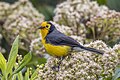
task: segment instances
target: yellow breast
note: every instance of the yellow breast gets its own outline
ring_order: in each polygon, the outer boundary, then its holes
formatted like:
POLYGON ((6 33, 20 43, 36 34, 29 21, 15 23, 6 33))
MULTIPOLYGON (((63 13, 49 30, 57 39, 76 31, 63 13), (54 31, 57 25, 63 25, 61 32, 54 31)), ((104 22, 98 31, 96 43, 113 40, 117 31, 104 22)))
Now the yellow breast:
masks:
POLYGON ((45 40, 42 40, 42 42, 46 50, 50 55, 55 56, 64 56, 68 54, 71 48, 68 46, 58 46, 46 43, 45 40))

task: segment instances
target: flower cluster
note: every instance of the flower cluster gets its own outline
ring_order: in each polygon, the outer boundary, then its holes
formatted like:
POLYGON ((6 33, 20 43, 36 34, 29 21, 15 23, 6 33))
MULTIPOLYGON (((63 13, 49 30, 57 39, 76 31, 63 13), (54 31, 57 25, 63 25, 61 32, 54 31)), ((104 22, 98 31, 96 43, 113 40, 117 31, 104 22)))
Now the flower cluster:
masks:
POLYGON ((111 44, 119 39, 120 39, 120 31, 119 33, 120 29, 120 13, 114 11, 110 11, 109 9, 109 11, 105 13, 102 15, 95 16, 90 19, 91 20, 87 22, 86 27, 87 33, 86 34, 88 35, 87 38, 91 39, 91 38, 95 40, 98 39, 105 41, 107 44, 111 44))
POLYGON ((93 16, 98 15, 102 15, 106 10, 107 12, 108 8, 104 6, 101 6, 101 7, 97 4, 98 3, 94 1, 90 2, 90 0, 68 0, 58 5, 57 6, 57 7, 54 12, 55 12, 54 21, 59 23, 62 24, 66 25, 71 27, 74 32, 74 34, 76 33, 77 35, 81 35, 85 33, 85 23, 93 16))
POLYGON ((33 40, 32 41, 30 45, 30 51, 36 53, 34 54, 39 54, 37 55, 41 54, 41 56, 44 52, 45 54, 45 50, 41 42, 41 35, 40 38, 37 38, 33 40))
POLYGON ((44 16, 37 11, 32 5, 29 1, 30 0, 19 0, 19 1, 15 3, 10 6, 12 8, 12 12, 11 13, 7 18, 7 19, 4 24, 3 27, 4 31, 3 29, 3 34, 4 34, 7 41, 11 44, 13 40, 14 40, 17 35, 20 35, 21 43, 20 42, 20 47, 27 50, 29 49, 29 46, 32 40, 39 37, 37 26, 41 22, 44 20, 44 16))
POLYGON ((117 54, 113 49, 109 47, 103 42, 98 40, 98 41, 91 42, 90 44, 87 44, 83 46, 90 47, 91 47, 104 51, 104 55, 99 55, 92 52, 86 51, 79 52, 75 52, 71 53, 67 56, 61 61, 59 58, 51 57, 50 57, 44 67, 41 68, 41 70, 39 70, 39 79, 60 80, 75 80, 79 79, 84 80, 97 80, 103 77, 104 75, 104 78, 107 78, 113 75, 114 70, 118 63, 118 58, 117 54), (61 63, 61 64, 58 63, 62 62, 61 63), (59 69, 58 67, 59 65, 59 69))
POLYGON ((120 66, 120 43, 115 45, 114 46, 113 48, 116 53, 118 53, 119 63, 120 66))
POLYGON ((9 3, 1 2, 0 3, 0 21, 2 21, 6 20, 7 17, 10 13, 11 7, 10 9, 10 4, 9 3))

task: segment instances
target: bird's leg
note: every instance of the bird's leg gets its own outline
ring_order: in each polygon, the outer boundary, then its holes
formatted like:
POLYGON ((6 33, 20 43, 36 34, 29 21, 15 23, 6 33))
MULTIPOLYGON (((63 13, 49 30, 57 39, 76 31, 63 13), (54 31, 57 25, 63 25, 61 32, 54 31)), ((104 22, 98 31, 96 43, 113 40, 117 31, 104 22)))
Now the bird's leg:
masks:
POLYGON ((53 69, 54 70, 59 71, 60 67, 60 66, 62 62, 65 57, 56 57, 61 61, 58 61, 58 64, 52 67, 53 69))
POLYGON ((60 60, 58 64, 58 71, 60 68, 60 66, 65 57, 60 57, 60 60))

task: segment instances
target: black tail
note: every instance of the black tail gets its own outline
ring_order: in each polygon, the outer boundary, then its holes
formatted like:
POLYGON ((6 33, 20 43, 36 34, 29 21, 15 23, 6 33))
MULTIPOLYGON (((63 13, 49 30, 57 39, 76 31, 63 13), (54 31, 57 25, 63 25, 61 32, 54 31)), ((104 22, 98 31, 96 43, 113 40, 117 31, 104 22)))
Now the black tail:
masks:
POLYGON ((101 51, 93 48, 80 46, 82 49, 86 50, 97 53, 102 55, 105 54, 101 51))

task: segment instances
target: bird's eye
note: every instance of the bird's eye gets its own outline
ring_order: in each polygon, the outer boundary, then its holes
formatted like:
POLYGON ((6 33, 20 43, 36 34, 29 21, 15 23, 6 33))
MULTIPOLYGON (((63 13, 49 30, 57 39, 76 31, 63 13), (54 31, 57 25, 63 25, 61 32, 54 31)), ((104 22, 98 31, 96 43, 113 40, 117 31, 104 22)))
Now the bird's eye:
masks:
POLYGON ((46 27, 48 28, 50 26, 47 25, 46 27))

